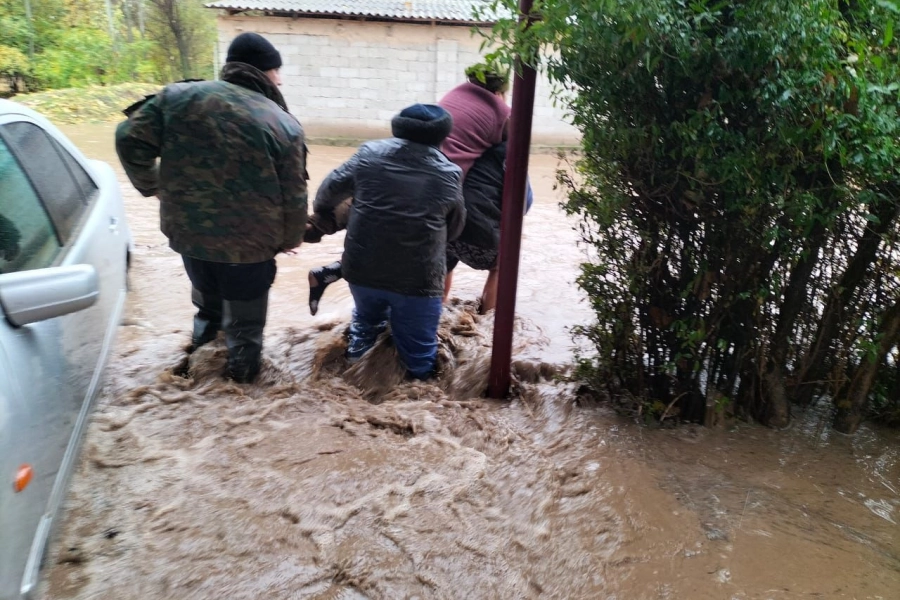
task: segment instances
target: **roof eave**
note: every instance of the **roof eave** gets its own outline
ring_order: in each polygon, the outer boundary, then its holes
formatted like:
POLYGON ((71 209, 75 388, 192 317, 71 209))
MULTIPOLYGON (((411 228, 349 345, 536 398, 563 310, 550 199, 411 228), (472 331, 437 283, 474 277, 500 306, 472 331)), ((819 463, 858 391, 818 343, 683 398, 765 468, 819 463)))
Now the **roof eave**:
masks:
POLYGON ((206 8, 226 11, 230 16, 248 12, 261 13, 265 16, 271 16, 293 18, 315 18, 364 21, 408 23, 419 24, 433 24, 461 26, 492 27, 497 21, 483 21, 425 17, 421 18, 378 15, 351 14, 330 12, 295 11, 248 9, 218 7, 206 5, 206 8))

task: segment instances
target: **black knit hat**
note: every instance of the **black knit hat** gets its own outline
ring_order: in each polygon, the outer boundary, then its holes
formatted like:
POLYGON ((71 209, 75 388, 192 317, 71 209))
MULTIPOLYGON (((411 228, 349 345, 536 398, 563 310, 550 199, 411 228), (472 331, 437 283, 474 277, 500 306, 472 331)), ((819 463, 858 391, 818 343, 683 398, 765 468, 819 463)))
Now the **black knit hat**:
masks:
POLYGON ((453 122, 452 117, 449 112, 437 105, 425 104, 415 104, 404 109, 394 117, 391 123, 393 136, 432 146, 439 146, 451 131, 453 122))
POLYGON ((237 36, 230 44, 225 62, 239 62, 248 64, 264 72, 282 67, 282 62, 280 54, 272 44, 261 35, 251 32, 246 32, 237 36))

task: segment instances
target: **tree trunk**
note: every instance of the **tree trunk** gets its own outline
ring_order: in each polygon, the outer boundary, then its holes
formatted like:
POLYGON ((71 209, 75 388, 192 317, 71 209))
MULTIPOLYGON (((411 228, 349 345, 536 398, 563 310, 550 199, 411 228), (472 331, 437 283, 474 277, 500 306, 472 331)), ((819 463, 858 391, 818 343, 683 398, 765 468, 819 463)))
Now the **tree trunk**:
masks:
POLYGON ((182 79, 187 79, 191 77, 192 73, 192 69, 190 53, 190 45, 186 28, 178 7, 173 1, 167 16, 169 20, 169 25, 175 39, 179 54, 182 79))
POLYGON ((863 360, 851 382, 847 397, 836 402, 837 411, 833 423, 833 427, 842 433, 851 434, 855 433, 864 417, 869 395, 879 370, 883 367, 887 354, 895 344, 900 330, 900 298, 883 316, 876 338, 880 337, 876 356, 870 360, 863 360))
POLYGON ((29 57, 29 61, 33 61, 35 52, 34 43, 35 33, 33 23, 33 17, 31 4, 30 0, 24 0, 26 18, 28 25, 29 49, 28 47, 29 57))
POLYGON ((125 21, 126 39, 129 44, 133 43, 133 31, 134 22, 132 13, 131 0, 123 0, 122 4, 123 14, 125 21))
POLYGON ((883 235, 891 229, 900 209, 900 204, 896 200, 899 190, 892 184, 883 190, 885 198, 874 210, 879 221, 866 228, 858 243, 857 249, 835 288, 836 292, 828 298, 818 330, 802 363, 802 368, 796 400, 803 405, 808 405, 818 387, 818 383, 828 371, 830 363, 827 359, 831 346, 839 331, 843 313, 876 257, 883 235))
POLYGON ((160 19, 172 34, 178 53, 179 70, 183 79, 191 78, 193 71, 191 60, 191 31, 184 18, 178 0, 150 0, 157 9, 160 19))
POLYGON ((805 249, 804 254, 792 270, 788 285, 784 293, 784 298, 779 308, 779 316, 770 346, 760 388, 763 406, 762 410, 766 420, 771 426, 783 428, 789 424, 791 415, 789 395, 785 381, 786 363, 792 341, 791 335, 808 293, 808 284, 814 270, 818 263, 820 250, 827 237, 827 231, 822 221, 818 221, 810 234, 810 242, 805 249))
POLYGON ((117 39, 114 25, 112 7, 111 0, 105 0, 105 6, 108 24, 109 33, 112 44, 113 50, 116 53, 118 49, 117 39))
POLYGON ((779 428, 787 427, 790 423, 791 417, 790 403, 785 389, 783 372, 780 365, 776 365, 762 376, 761 389, 765 399, 765 423, 769 426, 779 428))
POLYGON ((772 342, 772 350, 770 355, 771 361, 782 367, 788 353, 788 346, 796 320, 804 305, 808 292, 807 288, 812 274, 818 262, 820 250, 826 238, 826 231, 823 223, 819 220, 810 235, 811 243, 805 248, 805 254, 795 266, 793 270, 784 294, 784 299, 779 308, 779 316, 772 342))
POLYGON ((183 35, 176 34, 176 42, 178 47, 180 58, 181 71, 183 79, 189 79, 192 75, 192 68, 190 56, 190 51, 187 42, 183 35))

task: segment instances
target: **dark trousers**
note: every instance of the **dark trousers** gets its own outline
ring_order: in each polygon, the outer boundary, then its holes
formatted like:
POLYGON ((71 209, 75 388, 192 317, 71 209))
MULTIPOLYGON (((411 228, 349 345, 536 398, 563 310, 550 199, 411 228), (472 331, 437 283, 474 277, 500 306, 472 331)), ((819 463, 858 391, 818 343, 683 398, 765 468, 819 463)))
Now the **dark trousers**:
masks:
POLYGON ((259 371, 263 332, 267 315, 268 293, 276 274, 276 263, 274 259, 258 263, 240 264, 210 262, 183 256, 184 267, 193 286, 192 301, 198 310, 194 320, 192 346, 196 348, 214 339, 220 329, 224 331, 229 354, 229 373, 236 380, 252 380, 259 371))

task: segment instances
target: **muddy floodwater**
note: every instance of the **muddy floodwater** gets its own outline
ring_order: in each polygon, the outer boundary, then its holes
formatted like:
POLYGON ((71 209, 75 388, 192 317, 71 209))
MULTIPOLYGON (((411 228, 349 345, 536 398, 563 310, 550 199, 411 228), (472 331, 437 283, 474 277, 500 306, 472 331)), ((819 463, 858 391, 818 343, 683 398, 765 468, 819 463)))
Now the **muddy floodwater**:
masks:
MULTIPOLYGON (((136 245, 127 313, 66 504, 66 512, 46 562, 40 598, 49 599, 617 599, 900 599, 900 437, 867 425, 852 439, 828 432, 824 410, 799 416, 786 432, 742 424, 729 430, 688 427, 652 431, 616 417, 607 407, 576 402, 575 387, 562 378, 573 353, 568 327, 590 320, 590 309, 573 283, 582 254, 554 189, 555 155, 533 155, 530 171, 537 201, 525 222, 514 358, 515 397, 507 403, 482 399, 490 355, 492 317, 474 314, 484 275, 461 267, 441 327, 441 375, 432 383, 403 382, 390 344, 385 341, 352 369, 341 358, 352 303, 343 281, 328 288, 317 317, 308 315, 307 269, 339 258, 341 235, 278 257, 279 270, 271 298, 262 376, 255 385, 235 385, 220 378, 226 352, 221 339, 184 360, 193 309, 181 263, 158 230, 158 202, 133 193, 114 158, 111 125, 68 127, 66 131, 89 156, 112 162, 119 171, 136 245)), ((352 148, 311 147, 311 192, 327 173, 352 154, 352 148)))

